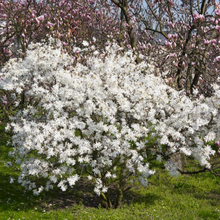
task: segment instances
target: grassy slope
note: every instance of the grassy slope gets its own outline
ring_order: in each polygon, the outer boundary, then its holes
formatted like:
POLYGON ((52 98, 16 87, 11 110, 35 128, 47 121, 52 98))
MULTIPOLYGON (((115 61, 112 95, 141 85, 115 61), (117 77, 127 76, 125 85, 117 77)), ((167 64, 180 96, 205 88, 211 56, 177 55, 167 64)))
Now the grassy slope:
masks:
POLYGON ((125 196, 123 206, 116 210, 105 210, 98 205, 98 201, 94 194, 85 192, 85 185, 79 185, 76 189, 63 193, 56 190, 38 197, 34 197, 31 193, 25 192, 23 188, 16 183, 10 184, 10 176, 14 177, 18 176, 18 172, 14 171, 4 166, 8 158, 8 149, 5 145, 6 139, 3 134, 3 125, 0 128, 0 220, 15 219, 30 219, 34 220, 49 219, 55 219, 59 220, 70 219, 70 220, 77 219, 98 219, 120 220, 139 219, 163 219, 167 220, 178 219, 196 219, 214 219, 212 220, 220 219, 220 179, 208 173, 194 176, 181 176, 173 178, 162 172, 159 172, 151 178, 149 186, 145 188, 139 185, 137 185, 125 196))

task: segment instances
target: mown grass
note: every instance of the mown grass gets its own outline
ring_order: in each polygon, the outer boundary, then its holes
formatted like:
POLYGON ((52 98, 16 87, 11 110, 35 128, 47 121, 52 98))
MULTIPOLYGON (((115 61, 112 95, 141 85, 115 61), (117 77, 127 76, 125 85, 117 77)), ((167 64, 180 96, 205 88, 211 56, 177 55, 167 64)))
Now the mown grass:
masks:
POLYGON ((18 177, 18 171, 6 167, 5 165, 8 160, 8 153, 9 149, 6 145, 7 138, 3 134, 4 126, 0 124, 0 220, 4 220, 13 219, 17 220, 28 219, 35 220, 40 219, 62 220, 66 219, 71 220, 86 219, 103 220, 107 219, 112 220, 147 219, 181 220, 185 219, 189 220, 214 219, 212 220, 220 219, 220 179, 209 173, 204 173, 192 176, 186 176, 171 177, 163 171, 159 171, 149 179, 149 187, 143 187, 136 183, 132 189, 124 195, 123 205, 118 209, 107 210, 101 207, 98 199, 92 191, 92 187, 84 182, 80 182, 75 188, 64 193, 56 189, 48 193, 45 193, 37 197, 26 191, 20 185, 15 182, 10 184, 10 177, 18 177), (87 193, 87 188, 91 189, 87 193))

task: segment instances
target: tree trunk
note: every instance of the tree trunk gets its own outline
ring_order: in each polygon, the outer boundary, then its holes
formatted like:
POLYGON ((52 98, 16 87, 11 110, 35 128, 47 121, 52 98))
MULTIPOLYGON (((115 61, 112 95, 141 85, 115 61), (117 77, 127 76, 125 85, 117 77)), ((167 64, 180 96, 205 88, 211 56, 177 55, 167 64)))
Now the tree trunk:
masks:
POLYGON ((115 208, 116 208, 120 207, 122 199, 123 199, 123 191, 121 187, 119 187, 118 194, 115 201, 115 205, 114 203, 115 208))
POLYGON ((112 208, 112 204, 109 197, 108 193, 106 194, 102 192, 100 195, 101 202, 103 207, 107 209, 112 208))

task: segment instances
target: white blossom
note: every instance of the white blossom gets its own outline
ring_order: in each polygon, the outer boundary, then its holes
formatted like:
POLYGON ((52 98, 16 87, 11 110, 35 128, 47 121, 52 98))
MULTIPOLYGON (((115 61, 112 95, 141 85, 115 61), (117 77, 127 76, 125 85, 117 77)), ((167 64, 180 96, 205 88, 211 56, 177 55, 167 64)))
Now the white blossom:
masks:
POLYGON ((68 180, 70 186, 71 186, 75 185, 76 181, 80 180, 79 179, 79 177, 76 173, 76 175, 72 176, 66 179, 68 180))
POLYGON ((84 40, 82 43, 83 46, 88 47, 89 45, 89 43, 88 42, 84 40))

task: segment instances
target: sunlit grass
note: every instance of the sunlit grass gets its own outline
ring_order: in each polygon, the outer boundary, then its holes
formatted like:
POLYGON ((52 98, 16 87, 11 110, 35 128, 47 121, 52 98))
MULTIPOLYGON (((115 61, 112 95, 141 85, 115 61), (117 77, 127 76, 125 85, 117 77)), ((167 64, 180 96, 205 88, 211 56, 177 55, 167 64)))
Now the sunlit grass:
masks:
POLYGON ((101 207, 97 198, 89 185, 80 183, 76 188, 63 193, 56 189, 48 193, 45 193, 37 197, 33 196, 31 192, 27 192, 20 185, 15 182, 10 184, 10 177, 18 177, 18 171, 6 167, 5 165, 8 160, 8 153, 9 149, 6 145, 7 138, 3 134, 3 127, 1 124, 0 131, 1 136, 0 143, 0 220, 4 220, 13 219, 17 220, 26 219, 36 220, 47 219, 57 219, 61 220, 66 219, 71 220, 86 219, 107 219, 111 220, 148 219, 182 220, 183 219, 191 220, 214 219, 212 220, 220 219, 220 179, 209 173, 204 173, 192 176, 186 176, 171 177, 165 172, 161 170, 149 179, 149 187, 144 187, 135 182, 133 188, 125 194, 122 206, 118 209, 107 210, 101 207), (85 190, 89 187, 89 191, 85 190))

